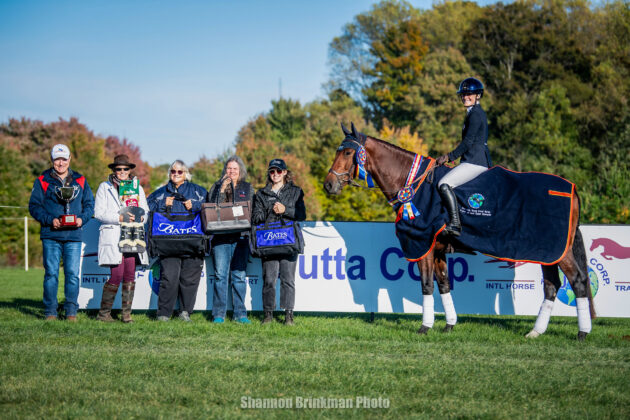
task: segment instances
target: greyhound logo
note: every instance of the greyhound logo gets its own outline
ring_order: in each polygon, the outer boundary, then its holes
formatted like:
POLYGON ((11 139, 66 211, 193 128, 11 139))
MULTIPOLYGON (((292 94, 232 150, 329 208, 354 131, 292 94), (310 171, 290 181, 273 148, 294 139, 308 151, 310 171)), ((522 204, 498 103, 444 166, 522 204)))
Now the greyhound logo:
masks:
POLYGON ((600 247, 600 245, 603 249, 601 253, 602 257, 607 260, 618 259, 626 259, 630 258, 630 247, 626 247, 622 246, 613 240, 606 238, 598 238, 593 240, 590 249, 592 251, 600 247))

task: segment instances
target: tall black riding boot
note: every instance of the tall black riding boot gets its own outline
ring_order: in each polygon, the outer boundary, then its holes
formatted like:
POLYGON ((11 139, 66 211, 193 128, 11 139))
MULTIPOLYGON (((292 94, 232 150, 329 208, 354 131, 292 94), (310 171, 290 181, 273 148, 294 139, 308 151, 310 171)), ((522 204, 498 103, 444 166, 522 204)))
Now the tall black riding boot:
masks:
POLYGON ((461 224, 459 216, 459 211, 456 198, 454 193, 451 188, 448 184, 442 184, 439 188, 439 192, 443 203, 446 208, 450 218, 450 222, 446 225, 445 230, 446 233, 455 236, 459 236, 461 232, 461 224))

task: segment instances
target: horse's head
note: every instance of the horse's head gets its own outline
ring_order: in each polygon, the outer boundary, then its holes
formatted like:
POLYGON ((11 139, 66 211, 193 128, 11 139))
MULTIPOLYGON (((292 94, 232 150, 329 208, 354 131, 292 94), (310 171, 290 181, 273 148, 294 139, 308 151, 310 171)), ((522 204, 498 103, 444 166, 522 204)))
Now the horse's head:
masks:
POLYGON ((324 188, 328 194, 339 194, 343 187, 351 183, 353 179, 356 165, 356 161, 355 156, 360 145, 359 140, 362 134, 357 132, 352 122, 352 131, 348 130, 342 123, 341 127, 345 137, 341 144, 338 148, 332 165, 323 183, 324 188))

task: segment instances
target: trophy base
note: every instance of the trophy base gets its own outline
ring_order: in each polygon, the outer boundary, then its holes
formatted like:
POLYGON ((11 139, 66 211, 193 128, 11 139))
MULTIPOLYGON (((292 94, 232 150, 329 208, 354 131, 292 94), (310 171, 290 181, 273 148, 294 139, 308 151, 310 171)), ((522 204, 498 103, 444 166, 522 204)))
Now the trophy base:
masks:
POLYGON ((62 215, 59 220, 60 220, 60 224, 62 228, 74 228, 78 226, 77 223, 77 219, 76 215, 62 215))

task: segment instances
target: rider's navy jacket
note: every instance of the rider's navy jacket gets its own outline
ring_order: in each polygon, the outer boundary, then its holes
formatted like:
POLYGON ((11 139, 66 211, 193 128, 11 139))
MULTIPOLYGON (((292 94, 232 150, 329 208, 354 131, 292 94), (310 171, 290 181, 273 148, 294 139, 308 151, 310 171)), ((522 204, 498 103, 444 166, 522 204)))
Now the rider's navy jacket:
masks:
POLYGON ((147 199, 150 211, 166 212, 166 198, 173 196, 178 197, 180 193, 185 200, 174 199, 171 211, 175 213, 179 213, 188 212, 183 203, 190 199, 192 203, 191 212, 199 212, 201 209, 201 204, 205 201, 206 193, 205 188, 193 183, 186 181, 177 188, 170 180, 166 185, 153 192, 147 199))
POLYGON ((487 145, 488 133, 488 126, 486 113, 482 108, 480 104, 475 104, 467 114, 462 130, 462 141, 453 151, 448 154, 449 161, 453 161, 460 157, 462 162, 488 167, 492 166, 489 150, 487 145))
POLYGON ((29 213, 41 224, 40 239, 52 239, 60 241, 82 241, 82 228, 92 218, 94 211, 94 199, 93 194, 84 176, 70 169, 67 176, 72 178, 69 186, 78 187, 78 195, 70 204, 69 212, 82 219, 82 227, 78 228, 52 229, 53 220, 65 214, 65 204, 56 195, 57 188, 64 186, 59 178, 52 175, 52 168, 45 171, 35 180, 29 202, 29 213))

